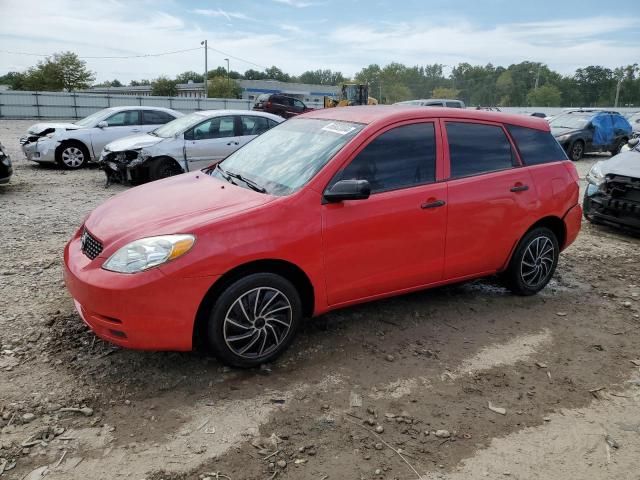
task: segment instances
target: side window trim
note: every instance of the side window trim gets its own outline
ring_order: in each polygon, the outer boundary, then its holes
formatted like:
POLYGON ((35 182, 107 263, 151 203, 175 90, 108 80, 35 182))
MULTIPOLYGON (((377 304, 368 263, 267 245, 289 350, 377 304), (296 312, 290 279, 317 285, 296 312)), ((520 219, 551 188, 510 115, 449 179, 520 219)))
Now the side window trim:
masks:
POLYGON ((417 124, 432 124, 434 129, 435 151, 435 180, 413 185, 377 190, 371 192, 371 196, 379 194, 422 187, 439 183, 447 180, 443 175, 444 157, 443 152, 444 146, 442 140, 443 133, 441 129, 441 125, 438 118, 428 118, 426 119, 420 119, 406 120, 385 126, 379 129, 370 135, 344 160, 331 177, 324 187, 323 191, 327 189, 334 182, 335 178, 343 172, 358 156, 363 151, 374 141, 383 134, 400 127, 417 124))
POLYGON ((524 167, 523 163, 514 141, 505 125, 501 123, 488 121, 465 118, 452 118, 448 117, 441 119, 441 132, 443 139, 443 147, 445 159, 445 165, 446 181, 453 181, 455 180, 481 176, 498 172, 524 167), (501 128, 511 147, 512 161, 511 167, 461 176, 451 177, 451 166, 450 147, 446 127, 446 123, 468 123, 492 126, 501 128))

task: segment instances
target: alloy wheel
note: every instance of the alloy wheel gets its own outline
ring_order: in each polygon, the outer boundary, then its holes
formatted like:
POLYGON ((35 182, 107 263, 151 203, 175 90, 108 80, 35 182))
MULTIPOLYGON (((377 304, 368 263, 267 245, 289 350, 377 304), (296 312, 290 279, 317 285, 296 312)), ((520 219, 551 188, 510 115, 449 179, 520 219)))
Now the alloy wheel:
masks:
POLYGON ((256 360, 269 355, 280 346, 287 337, 292 325, 292 306, 286 295, 278 289, 270 287, 258 287, 244 293, 235 300, 227 311, 224 319, 223 330, 224 341, 229 349, 236 355, 243 358, 256 360))
POLYGON ((583 152, 583 148, 582 143, 578 142, 577 142, 573 145, 572 150, 572 159, 575 160, 579 160, 582 158, 583 152))
POLYGON ((545 236, 538 236, 531 241, 525 250, 520 267, 520 274, 523 282, 530 288, 535 288, 546 282, 552 270, 555 260, 555 249, 551 240, 545 236))
POLYGON ((85 158, 84 154, 80 148, 73 146, 71 146, 64 149, 61 155, 61 158, 64 165, 70 168, 79 168, 84 162, 85 158))

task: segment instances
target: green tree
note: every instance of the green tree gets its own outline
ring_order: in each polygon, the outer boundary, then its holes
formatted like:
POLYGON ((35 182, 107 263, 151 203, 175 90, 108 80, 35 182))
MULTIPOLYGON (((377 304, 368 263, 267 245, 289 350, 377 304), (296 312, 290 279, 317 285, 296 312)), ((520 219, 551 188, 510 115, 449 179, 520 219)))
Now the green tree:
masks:
POLYGON ((259 80, 266 79, 268 75, 264 72, 259 71, 252 69, 248 69, 250 70, 245 71, 244 76, 245 79, 250 80, 259 80))
POLYGON ((190 80, 196 83, 203 83, 203 74, 192 71, 186 71, 174 77, 177 84, 185 84, 190 80))
POLYGON ((25 84, 26 74, 19 72, 10 72, 5 75, 0 76, 0 85, 9 85, 9 90, 26 90, 25 84))
POLYGON ((275 66, 265 69, 266 78, 280 81, 287 82, 291 81, 291 76, 283 72, 282 70, 275 66))
POLYGON ((86 62, 78 58, 76 54, 72 52, 60 52, 46 58, 35 66, 28 69, 24 78, 24 88, 31 90, 62 91, 72 91, 89 88, 95 77, 94 73, 90 71, 86 68, 86 62))
POLYGON ((166 76, 160 76, 151 83, 152 88, 151 95, 156 96, 176 96, 177 92, 176 81, 172 80, 166 76))
POLYGON ((345 82, 345 78, 341 72, 334 72, 329 69, 320 69, 312 71, 306 71, 297 78, 302 83, 328 85, 339 85, 345 82))
POLYGON ((532 106, 549 107, 557 107, 562 105, 562 97, 560 89, 558 87, 551 85, 544 85, 536 89, 532 89, 527 95, 528 104, 532 106))
POLYGON ((456 89, 445 87, 436 87, 432 92, 432 97, 434 98, 453 99, 457 99, 460 92, 456 89))
POLYGON ((209 80, 208 89, 208 97, 213 98, 238 98, 241 96, 242 90, 236 81, 232 79, 228 80, 226 76, 218 76, 209 80))
POLYGON ((147 79, 144 79, 140 80, 131 80, 129 84, 129 86, 147 86, 151 85, 151 81, 147 79))

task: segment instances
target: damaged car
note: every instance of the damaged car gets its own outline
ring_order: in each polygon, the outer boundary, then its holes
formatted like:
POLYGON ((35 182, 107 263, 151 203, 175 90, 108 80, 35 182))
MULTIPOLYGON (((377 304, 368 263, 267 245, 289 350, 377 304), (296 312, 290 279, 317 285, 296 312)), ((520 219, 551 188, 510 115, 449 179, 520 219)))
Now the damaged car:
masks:
POLYGON ((175 120, 150 132, 121 139, 106 145, 98 161, 107 175, 107 186, 112 183, 137 184, 160 179, 186 172, 197 170, 219 162, 257 136, 284 121, 282 117, 268 113, 237 110, 213 110, 195 112, 175 120))
POLYGON ((27 134, 20 139, 23 151, 27 159, 39 163, 56 163, 67 169, 78 169, 84 167, 88 162, 95 161, 106 144, 122 137, 152 130, 177 118, 182 117, 182 113, 170 109, 158 107, 122 106, 104 109, 94 113, 74 123, 47 122, 34 124, 28 130, 27 134))
POLYGON ((9 182, 10 178, 13 173, 13 169, 11 159, 8 153, 1 142, 0 144, 0 184, 5 184, 9 182))
POLYGON ((631 150, 622 152, 610 159, 595 163, 586 177, 588 182, 583 201, 583 210, 585 218, 595 224, 608 224, 636 229, 640 229, 640 150, 638 139, 633 139, 630 143, 631 150))
POLYGON ((578 161, 587 153, 598 152, 609 152, 615 156, 632 136, 632 128, 628 121, 619 112, 585 109, 567 111, 555 117, 550 122, 551 132, 564 149, 571 160, 578 161))

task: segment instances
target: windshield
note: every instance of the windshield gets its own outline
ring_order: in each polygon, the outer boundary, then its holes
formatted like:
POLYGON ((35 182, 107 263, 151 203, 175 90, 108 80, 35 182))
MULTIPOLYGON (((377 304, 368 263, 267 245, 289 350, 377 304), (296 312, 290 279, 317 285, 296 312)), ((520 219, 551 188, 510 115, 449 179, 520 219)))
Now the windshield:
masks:
POLYGON ((308 119, 291 119, 262 134, 242 148, 233 153, 220 164, 223 170, 212 170, 211 175, 224 179, 224 173, 240 175, 265 189, 267 193, 275 195, 287 195, 299 189, 305 184, 347 143, 365 126, 361 124, 339 121, 308 119))
POLYGON ((550 127, 563 128, 581 129, 585 128, 591 119, 593 115, 584 115, 566 114, 562 114, 552 119, 550 123, 550 127))
POLYGON ((82 127, 90 127, 94 126, 97 122, 99 120, 104 116, 108 109, 103 109, 75 122, 75 125, 82 127))
POLYGON ((173 120, 158 128, 153 131, 154 135, 164 138, 169 138, 183 132, 193 126, 194 126, 207 119, 208 117, 196 112, 173 120))

